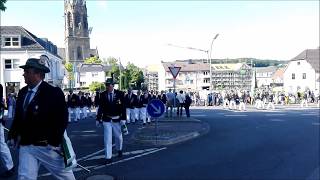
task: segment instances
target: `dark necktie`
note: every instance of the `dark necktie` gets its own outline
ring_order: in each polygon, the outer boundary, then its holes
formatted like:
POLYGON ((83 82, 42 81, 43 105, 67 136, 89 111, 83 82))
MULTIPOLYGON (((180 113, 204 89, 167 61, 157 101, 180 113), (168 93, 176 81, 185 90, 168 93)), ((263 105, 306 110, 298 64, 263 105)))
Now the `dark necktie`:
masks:
POLYGON ((32 90, 29 90, 27 94, 26 98, 23 105, 23 108, 25 111, 29 103, 31 96, 33 92, 32 90))
POLYGON ((112 93, 109 93, 109 100, 111 103, 113 98, 112 97, 112 93))

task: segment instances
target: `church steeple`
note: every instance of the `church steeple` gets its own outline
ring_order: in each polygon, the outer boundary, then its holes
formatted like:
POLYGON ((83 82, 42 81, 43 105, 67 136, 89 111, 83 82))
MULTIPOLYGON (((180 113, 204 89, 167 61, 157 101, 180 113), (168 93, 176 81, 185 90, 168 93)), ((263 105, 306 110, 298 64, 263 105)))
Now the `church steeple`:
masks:
POLYGON ((65 45, 66 61, 75 62, 83 62, 83 60, 89 57, 90 43, 88 24, 88 20, 86 2, 85 0, 65 0, 64 3, 65 30, 65 45))

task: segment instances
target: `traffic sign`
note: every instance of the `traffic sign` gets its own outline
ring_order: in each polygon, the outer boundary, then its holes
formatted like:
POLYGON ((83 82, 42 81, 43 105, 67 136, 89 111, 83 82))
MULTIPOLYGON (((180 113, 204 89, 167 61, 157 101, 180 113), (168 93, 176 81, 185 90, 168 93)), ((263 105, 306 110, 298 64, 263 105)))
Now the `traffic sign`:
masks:
POLYGON ((158 117, 162 116, 165 110, 165 106, 162 101, 157 99, 154 99, 150 101, 147 106, 147 110, 148 114, 152 117, 158 117))
POLYGON ((168 67, 173 77, 176 78, 181 69, 181 67, 168 67))

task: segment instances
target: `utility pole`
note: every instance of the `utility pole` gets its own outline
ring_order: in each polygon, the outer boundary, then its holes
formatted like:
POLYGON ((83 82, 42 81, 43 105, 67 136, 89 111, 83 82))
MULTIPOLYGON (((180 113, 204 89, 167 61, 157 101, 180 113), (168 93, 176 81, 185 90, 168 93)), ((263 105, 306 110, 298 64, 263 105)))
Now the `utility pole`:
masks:
POLYGON ((119 56, 119 90, 121 90, 121 83, 122 79, 121 68, 121 61, 119 56))

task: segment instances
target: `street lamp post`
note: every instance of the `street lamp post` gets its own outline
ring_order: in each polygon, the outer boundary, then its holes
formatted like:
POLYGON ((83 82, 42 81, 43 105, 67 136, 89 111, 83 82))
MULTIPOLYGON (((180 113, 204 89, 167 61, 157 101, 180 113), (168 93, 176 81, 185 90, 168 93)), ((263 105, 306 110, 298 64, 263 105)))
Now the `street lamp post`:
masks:
POLYGON ((212 48, 214 40, 218 38, 217 37, 220 35, 218 34, 216 34, 214 38, 212 40, 210 48, 210 55, 208 51, 208 54, 209 61, 210 75, 210 88, 209 86, 210 90, 210 93, 212 93, 212 88, 213 90, 212 83, 212 66, 211 68, 212 60, 211 56, 212 52, 212 48))

